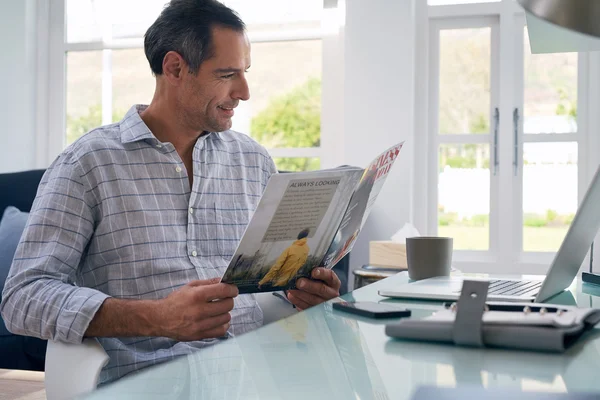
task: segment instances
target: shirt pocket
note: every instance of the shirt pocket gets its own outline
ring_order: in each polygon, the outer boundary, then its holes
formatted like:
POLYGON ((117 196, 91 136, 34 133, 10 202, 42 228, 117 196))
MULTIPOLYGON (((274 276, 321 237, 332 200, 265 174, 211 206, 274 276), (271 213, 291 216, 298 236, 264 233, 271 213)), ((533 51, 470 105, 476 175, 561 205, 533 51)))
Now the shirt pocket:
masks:
POLYGON ((245 202, 225 201, 214 202, 215 234, 215 240, 218 254, 228 262, 233 256, 250 220, 253 210, 249 204, 248 206, 245 202))

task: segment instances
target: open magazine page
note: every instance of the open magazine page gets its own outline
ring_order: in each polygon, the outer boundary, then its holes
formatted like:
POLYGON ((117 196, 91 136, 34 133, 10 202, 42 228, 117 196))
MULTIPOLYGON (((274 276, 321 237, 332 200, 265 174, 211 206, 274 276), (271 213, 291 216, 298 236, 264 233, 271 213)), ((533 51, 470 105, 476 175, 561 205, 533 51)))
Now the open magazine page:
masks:
POLYGON ((399 154, 404 142, 391 147, 379 155, 365 170, 344 214, 339 229, 336 233, 330 247, 327 252, 322 262, 321 266, 331 268, 345 256, 352 248, 357 238, 359 233, 367 218, 372 208, 394 162, 399 154))
POLYGON ((222 282, 236 285, 241 293, 252 293, 272 291, 293 288, 298 277, 309 275, 311 270, 319 265, 331 243, 345 210, 363 171, 358 168, 343 168, 343 169, 309 172, 276 174, 272 176, 231 261, 223 277, 222 282))

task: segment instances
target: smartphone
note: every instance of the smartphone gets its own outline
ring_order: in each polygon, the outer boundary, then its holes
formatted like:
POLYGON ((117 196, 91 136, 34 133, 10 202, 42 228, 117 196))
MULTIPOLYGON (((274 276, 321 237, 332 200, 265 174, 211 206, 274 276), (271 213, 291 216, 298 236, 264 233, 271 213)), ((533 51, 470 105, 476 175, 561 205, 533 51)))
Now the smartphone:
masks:
POLYGON ((392 318, 407 317, 411 316, 411 310, 391 305, 373 302, 338 302, 333 304, 333 308, 339 310, 371 318, 392 318))

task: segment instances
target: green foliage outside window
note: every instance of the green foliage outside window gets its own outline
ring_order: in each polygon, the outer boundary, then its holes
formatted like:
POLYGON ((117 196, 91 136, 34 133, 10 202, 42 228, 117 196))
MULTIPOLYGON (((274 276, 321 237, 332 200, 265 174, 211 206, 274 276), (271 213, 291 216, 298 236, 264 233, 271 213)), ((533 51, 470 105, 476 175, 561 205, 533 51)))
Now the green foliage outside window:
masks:
POLYGON ((275 165, 279 171, 311 171, 320 169, 320 162, 319 158, 292 158, 288 157, 286 158, 274 158, 275 165))
POLYGON ((556 115, 568 116, 575 119, 577 116, 577 101, 571 99, 566 90, 562 88, 558 89, 560 101, 556 108, 556 115))
MULTIPOLYGON (((273 98, 265 109, 258 113, 251 121, 251 136, 263 145, 269 148, 276 148, 287 147, 300 148, 319 147, 320 141, 321 123, 320 119, 321 109, 321 80, 317 78, 311 78, 302 85, 283 95, 273 98)), ((314 158, 281 158, 275 160, 278 169, 283 170, 297 171, 318 169, 320 165, 319 160, 314 158)))

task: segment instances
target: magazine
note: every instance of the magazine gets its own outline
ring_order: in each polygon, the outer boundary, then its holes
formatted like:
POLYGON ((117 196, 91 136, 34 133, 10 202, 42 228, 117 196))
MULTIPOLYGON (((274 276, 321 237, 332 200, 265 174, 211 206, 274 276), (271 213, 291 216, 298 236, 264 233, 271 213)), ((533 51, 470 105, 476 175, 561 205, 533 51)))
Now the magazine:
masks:
POLYGON ((221 281, 238 287, 240 294, 294 289, 297 278, 310 276, 312 270, 317 267, 333 268, 352 248, 403 145, 402 141, 381 153, 367 168, 345 167, 309 172, 279 173, 272 176, 221 281))

